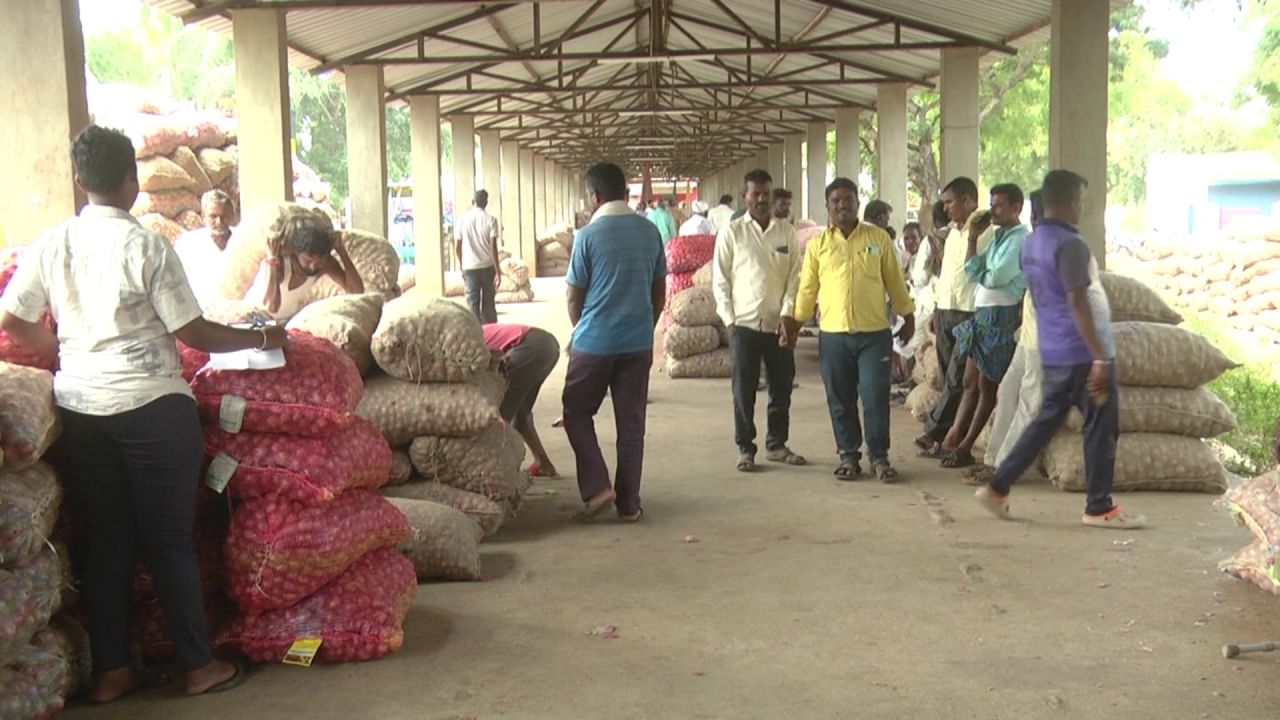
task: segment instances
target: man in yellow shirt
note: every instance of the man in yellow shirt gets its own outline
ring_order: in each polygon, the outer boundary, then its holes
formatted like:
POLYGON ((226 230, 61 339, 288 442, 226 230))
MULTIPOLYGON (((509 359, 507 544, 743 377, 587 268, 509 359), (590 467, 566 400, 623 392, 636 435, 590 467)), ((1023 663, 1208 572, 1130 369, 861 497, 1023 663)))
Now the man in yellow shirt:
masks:
POLYGON ((894 312, 905 320, 898 336, 906 343, 914 333, 914 307, 888 234, 881 228, 858 221, 858 190, 852 179, 836 178, 826 189, 827 212, 832 225, 807 245, 794 317, 783 317, 786 344, 795 345, 801 324, 814 316, 818 302, 823 310, 820 319, 820 362, 840 463, 834 474, 838 480, 853 481, 862 474, 860 462, 864 433, 858 415, 858 399, 862 401, 866 443, 872 472, 886 483, 896 481, 898 474, 887 459, 890 443, 889 410, 893 341, 884 301, 886 292, 891 299, 894 312))
MULTIPOLYGON (((943 389, 926 422, 925 433, 914 441, 922 457, 937 458, 942 454, 941 443, 951 428, 963 393, 965 357, 953 358, 956 343, 955 329, 974 317, 976 285, 965 272, 971 221, 978 208, 978 191, 976 183, 968 177, 957 177, 943 189, 943 203, 951 224, 944 243, 941 269, 935 287, 936 309, 929 321, 935 333, 935 345, 940 373, 943 378, 943 389)), ((977 238, 976 252, 981 253, 993 236, 993 231, 977 238)))

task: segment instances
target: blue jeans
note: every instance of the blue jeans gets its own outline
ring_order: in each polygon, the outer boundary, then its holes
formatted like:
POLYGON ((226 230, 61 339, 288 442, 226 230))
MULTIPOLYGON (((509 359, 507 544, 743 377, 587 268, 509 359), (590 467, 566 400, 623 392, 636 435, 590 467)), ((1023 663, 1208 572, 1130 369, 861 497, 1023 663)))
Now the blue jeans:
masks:
POLYGON ((1092 368, 1091 363, 1071 366, 1043 366, 1043 388, 1041 409, 995 471, 991 486, 994 491, 1006 496, 1015 481, 1027 471, 1058 431, 1072 407, 1080 409, 1084 416, 1083 439, 1087 498, 1086 514, 1102 515, 1115 507, 1110 494, 1113 486, 1118 433, 1119 402, 1115 372, 1111 373, 1108 403, 1100 407, 1094 403, 1087 390, 1087 380, 1092 368))
POLYGON ((862 401, 867 451, 872 463, 887 462, 890 445, 890 393, 893 344, 891 332, 887 330, 867 333, 819 333, 820 362, 834 434, 841 461, 860 461, 864 434, 864 423, 859 421, 858 400, 862 401))
POLYGON ((496 302, 496 267, 489 267, 463 271, 463 278, 467 301, 472 312, 482 324, 492 324, 497 322, 496 302))

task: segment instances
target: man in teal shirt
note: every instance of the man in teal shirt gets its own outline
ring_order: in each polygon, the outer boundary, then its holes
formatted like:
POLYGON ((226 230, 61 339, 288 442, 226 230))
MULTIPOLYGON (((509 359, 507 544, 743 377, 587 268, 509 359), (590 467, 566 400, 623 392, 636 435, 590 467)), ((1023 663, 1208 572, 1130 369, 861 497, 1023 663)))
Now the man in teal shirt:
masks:
POLYGON ((659 199, 656 206, 648 211, 647 217, 658 229, 664 246, 676 235, 677 229, 672 215, 667 207, 667 203, 665 199, 659 199))
POLYGON ((1016 184, 1002 184, 991 189, 991 210, 974 223, 969 235, 965 273, 975 284, 975 316, 956 328, 957 354, 965 358, 964 391, 955 420, 942 443, 941 466, 949 468, 967 467, 976 463, 971 450, 994 410, 998 387, 1012 360, 1021 319, 1021 304, 1026 291, 1026 282, 1020 265, 1020 252, 1028 230, 1019 220, 1024 202, 1023 192, 1016 184), (977 252, 978 238, 994 225, 994 236, 981 252, 977 252))

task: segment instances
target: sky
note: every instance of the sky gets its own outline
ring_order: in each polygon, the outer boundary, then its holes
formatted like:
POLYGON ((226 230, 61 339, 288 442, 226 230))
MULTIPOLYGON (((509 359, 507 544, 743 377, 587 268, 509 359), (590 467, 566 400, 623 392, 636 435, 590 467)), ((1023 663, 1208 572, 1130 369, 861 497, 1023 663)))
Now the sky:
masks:
MULTIPOLYGON (((1258 35, 1258 28, 1241 28, 1238 8, 1233 0, 1203 0, 1190 12, 1182 10, 1176 0, 1136 0, 1146 8, 1146 22, 1156 34, 1169 40, 1170 50, 1162 69, 1176 79, 1190 96, 1230 102, 1241 76, 1248 70, 1258 35), (1205 62, 1211 56, 1214 62, 1205 62)), ((128 26, 138 14, 141 0, 80 0, 82 25, 87 36, 105 31, 128 26)))

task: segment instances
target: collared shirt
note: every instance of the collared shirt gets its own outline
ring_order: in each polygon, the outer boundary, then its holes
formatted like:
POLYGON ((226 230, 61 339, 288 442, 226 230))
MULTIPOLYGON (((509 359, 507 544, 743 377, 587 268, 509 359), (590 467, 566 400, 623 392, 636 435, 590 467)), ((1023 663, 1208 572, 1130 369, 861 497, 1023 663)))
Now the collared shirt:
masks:
POLYGON ((712 268, 714 292, 718 315, 726 326, 740 326, 766 333, 777 332, 781 316, 793 317, 803 259, 793 226, 785 220, 772 219, 768 227, 763 229, 755 219, 748 215, 731 222, 718 232, 712 268))
POLYGON ((731 206, 720 204, 709 211, 708 216, 717 232, 732 220, 734 215, 734 210, 731 206))
POLYGON ((200 228, 183 234, 174 242, 174 249, 181 262, 191 288, 202 308, 208 307, 222 297, 219 286, 226 260, 226 256, 213 240, 208 228, 200 228))
POLYGON ((1071 291, 1084 289, 1105 359, 1114 358, 1115 351, 1110 325, 1110 307, 1098 277, 1096 261, 1074 227, 1058 220, 1049 219, 1042 222, 1023 244, 1022 265, 1036 310, 1038 344, 1043 364, 1050 366, 1060 366, 1086 364, 1095 359, 1082 337, 1076 324, 1068 296, 1071 291))
POLYGON ((499 237, 500 229, 498 220, 481 208, 473 206, 457 220, 454 237, 462 242, 461 264, 463 270, 484 269, 497 266, 497 258, 493 258, 492 249, 499 237))
MULTIPOLYGON (((306 276, 298 287, 290 288, 293 275, 293 262, 291 258, 282 258, 283 268, 280 283, 280 306, 271 316, 281 324, 287 322, 313 300, 312 289, 318 280, 318 276, 306 276)), ((266 292, 270 284, 271 266, 264 260, 252 285, 244 298, 250 302, 265 304, 266 292)))
POLYGON ((658 229, 661 237, 661 241, 664 245, 672 238, 676 236, 676 227, 674 218, 670 212, 665 209, 659 207, 648 210, 647 217, 658 229))
POLYGON ((694 214, 680 226, 677 236, 702 235, 707 235, 716 234, 717 231, 713 223, 706 216, 694 214))
POLYGON ((891 300, 894 313, 903 316, 914 313, 914 304, 909 294, 887 231, 861 221, 847 237, 837 227, 831 227, 809 242, 805 255, 801 283, 796 302, 796 319, 803 323, 814 316, 817 304, 821 306, 820 329, 824 332, 852 333, 882 331, 890 327, 885 305, 886 292, 891 300))
POLYGON ((165 237, 142 227, 127 211, 90 204, 80 214, 48 232, 28 250, 0 301, 3 310, 27 322, 37 322, 47 307, 57 323, 60 367, 53 380, 56 404, 71 411, 97 416, 118 415, 172 394, 192 395, 182 375, 174 333, 202 315, 175 251, 165 237))
POLYGON ((1006 228, 995 228, 991 239, 984 249, 978 252, 965 263, 964 269, 968 279, 978 284, 975 296, 976 307, 1011 306, 1020 303, 1026 290, 1026 282, 1021 269, 1020 253, 1023 242, 1028 233, 1026 226, 1019 224, 1006 228))
POLYGON ((667 275, 666 260, 661 238, 654 224, 634 213, 623 200, 601 205, 588 224, 579 230, 574 241, 566 281, 570 287, 586 290, 581 319, 573 331, 572 342, 574 350, 597 355, 628 354, 652 349, 655 323, 652 301, 652 286, 667 275))
MULTIPOLYGON (((973 213, 963 227, 952 224, 943 249, 942 263, 937 285, 935 290, 938 309, 968 312, 975 311, 975 299, 976 283, 969 279, 965 271, 969 228, 981 210, 973 213)), ((982 252, 995 233, 985 233, 977 239, 976 252, 982 252)))

